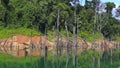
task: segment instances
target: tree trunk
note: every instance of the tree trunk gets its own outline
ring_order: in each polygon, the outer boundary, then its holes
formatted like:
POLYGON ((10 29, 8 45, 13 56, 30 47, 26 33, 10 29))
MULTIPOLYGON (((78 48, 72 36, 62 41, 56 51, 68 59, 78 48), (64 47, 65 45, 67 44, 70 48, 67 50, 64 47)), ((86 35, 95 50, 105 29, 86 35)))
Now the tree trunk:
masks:
POLYGON ((74 68, 77 68, 77 21, 76 14, 77 6, 75 6, 74 15, 75 18, 73 30, 73 44, 74 42, 73 47, 73 64, 74 68))
POLYGON ((55 44, 54 39, 54 33, 55 27, 53 25, 53 46, 52 57, 52 61, 53 59, 52 64, 52 68, 55 68, 54 61, 55 54, 54 56, 54 53, 55 51, 54 42, 55 44))
POLYGON ((60 10, 58 8, 58 12, 57 16, 58 14, 57 19, 57 32, 58 36, 57 34, 58 38, 56 47, 57 51, 57 60, 58 58, 57 64, 57 68, 59 68, 59 49, 58 51, 59 45, 60 36, 59 27, 59 21, 60 15, 59 17, 60 10))
POLYGON ((66 45, 66 58, 67 56, 66 64, 66 68, 68 68, 69 55, 69 44, 68 46, 69 41, 69 37, 67 25, 66 20, 65 22, 66 34, 66 40, 67 38, 66 45))

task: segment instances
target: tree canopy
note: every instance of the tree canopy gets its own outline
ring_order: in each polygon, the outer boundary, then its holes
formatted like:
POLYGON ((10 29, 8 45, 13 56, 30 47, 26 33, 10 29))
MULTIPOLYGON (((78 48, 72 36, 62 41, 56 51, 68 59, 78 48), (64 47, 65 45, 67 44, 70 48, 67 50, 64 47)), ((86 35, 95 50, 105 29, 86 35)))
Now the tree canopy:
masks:
MULTIPOLYGON (((0 7, 0 27, 7 28, 18 28, 22 27, 26 28, 35 29, 43 33, 44 33, 45 28, 49 29, 47 30, 52 30, 52 27, 56 25, 57 17, 57 13, 59 9, 60 12, 60 28, 61 30, 65 30, 65 22, 69 23, 67 24, 69 32, 73 33, 72 32, 74 23, 74 10, 75 8, 69 4, 70 0, 1 0, 0 7)), ((95 29, 95 32, 100 32, 94 26, 94 25, 98 25, 101 24, 102 28, 102 31, 99 33, 102 33, 105 38, 107 38, 113 36, 120 35, 120 22, 115 19, 111 14, 112 9, 115 7, 115 4, 111 2, 108 2, 107 5, 107 9, 106 7, 107 12, 102 13, 101 16, 101 18, 104 18, 100 20, 103 20, 102 23, 99 23, 99 20, 98 23, 99 24, 95 24, 95 18, 96 20, 95 12, 96 14, 94 7, 96 7, 92 4, 97 3, 93 0, 92 3, 91 2, 85 3, 89 6, 87 9, 85 4, 85 6, 77 5, 76 15, 77 15, 78 30, 81 31, 87 31, 88 33, 92 33, 95 29), (88 3, 90 3, 92 5, 89 5, 88 5, 88 3)))

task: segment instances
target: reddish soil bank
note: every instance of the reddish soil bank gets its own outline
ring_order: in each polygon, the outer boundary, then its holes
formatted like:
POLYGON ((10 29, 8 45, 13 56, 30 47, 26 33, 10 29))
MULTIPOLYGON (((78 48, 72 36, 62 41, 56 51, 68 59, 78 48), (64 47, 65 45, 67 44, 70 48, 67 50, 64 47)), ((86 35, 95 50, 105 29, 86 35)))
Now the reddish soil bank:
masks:
POLYGON ((42 51, 44 47, 44 44, 47 48, 48 46, 48 50, 51 50, 51 48, 53 45, 51 42, 45 39, 45 36, 35 36, 31 37, 22 35, 17 35, 10 38, 4 39, 2 39, 0 41, 0 51, 3 53, 12 54, 10 55, 19 56, 23 56, 32 54, 34 56, 40 55, 40 47, 42 51))
MULTIPOLYGON (((58 46, 58 48, 60 48, 64 50, 65 51, 67 46, 66 43, 67 41, 68 43, 68 46, 69 50, 73 49, 71 48, 75 46, 74 43, 75 45, 74 41, 70 40, 68 41, 64 38, 62 38, 59 40, 59 44, 57 41, 57 38, 54 39, 54 43, 47 40, 45 36, 35 36, 31 37, 23 35, 16 35, 10 38, 4 39, 0 39, 0 52, 10 54, 14 56, 18 56, 21 57, 25 56, 30 55, 36 56, 44 54, 44 51, 50 51, 57 48, 56 47, 55 45, 57 44, 58 46)), ((89 49, 94 49, 98 50, 100 49, 102 51, 108 51, 113 48, 115 49, 116 48, 120 48, 120 42, 109 41, 105 40, 98 40, 94 42, 89 42, 82 40, 78 39, 76 44, 78 45, 77 47, 79 52, 89 49)))

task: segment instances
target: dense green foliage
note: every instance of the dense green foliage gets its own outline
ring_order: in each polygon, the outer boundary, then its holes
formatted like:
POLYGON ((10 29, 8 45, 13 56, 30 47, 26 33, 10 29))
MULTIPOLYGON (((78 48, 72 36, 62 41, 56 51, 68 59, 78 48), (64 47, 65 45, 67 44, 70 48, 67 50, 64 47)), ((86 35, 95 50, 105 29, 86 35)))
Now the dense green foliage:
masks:
POLYGON ((11 29, 5 28, 7 29, 1 29, 0 32, 0 38, 7 38, 11 37, 16 34, 20 34, 29 36, 33 35, 32 36, 36 35, 37 36, 41 34, 42 33, 35 31, 37 30, 32 30, 27 28, 23 28, 11 29))
MULTIPOLYGON (((61 55, 59 58, 59 64, 57 64, 58 60, 57 56, 56 55, 53 57, 52 53, 48 53, 50 54, 46 57, 46 60, 44 60, 45 58, 41 56, 42 57, 32 57, 32 60, 30 56, 21 58, 17 57, 14 57, 9 55, 1 54, 0 52, 0 67, 3 68, 22 68, 20 67, 25 68, 50 68, 54 67, 57 68, 58 65, 59 67, 60 68, 65 68, 66 64, 66 58, 67 58, 65 54, 61 55)), ((97 68, 98 65, 97 64, 98 54, 99 53, 93 50, 89 50, 78 54, 77 57, 77 61, 78 59, 77 64, 78 68, 93 68, 91 67, 97 68), (94 61, 93 59, 94 56, 94 61)), ((110 68, 110 67, 114 68, 118 68, 120 64, 120 50, 118 49, 119 50, 114 50, 113 53, 113 57, 112 57, 108 54, 102 55, 101 62, 101 68, 110 68), (112 59, 112 65, 111 62, 111 57, 112 59)), ((73 68, 73 66, 72 55, 69 55, 69 59, 68 68, 73 68)))
MULTIPOLYGON (((55 24, 57 20, 57 15, 58 9, 60 12, 60 29, 63 30, 64 30, 65 26, 64 26, 65 24, 63 23, 67 22, 68 24, 69 32, 73 33, 72 32, 73 28, 74 16, 74 7, 69 4, 69 0, 68 1, 60 0, 46 0, 48 1, 42 0, 8 0, 1 0, 0 7, 0 28, 1 30, 6 28, 11 29, 24 28, 33 29, 37 31, 39 31, 43 33, 45 32, 45 28, 46 29, 51 31, 54 25, 55 26, 57 25, 55 24)), ((89 34, 96 33, 102 33, 105 38, 112 38, 117 39, 115 38, 116 36, 118 37, 120 33, 120 24, 116 19, 112 17, 111 12, 112 8, 116 6, 114 5, 116 4, 109 2, 107 4, 107 14, 106 12, 101 15, 102 21, 103 19, 102 23, 99 24, 99 22, 95 24, 94 25, 95 20, 95 12, 92 6, 89 5, 89 8, 85 8, 84 6, 78 5, 77 8, 77 15, 78 31, 80 31, 81 32, 78 33, 82 35, 81 31, 86 32, 89 34), (102 25, 102 31, 100 32, 97 30, 97 26, 95 27, 92 26, 97 25, 102 25)), ((87 2, 85 6, 88 4, 87 2)), ((94 1, 93 2, 94 4, 94 1)))
MULTIPOLYGON (((59 23, 61 31, 64 30, 65 30, 65 24, 63 23, 67 22, 68 28, 70 33, 71 32, 72 34, 73 26, 75 24, 73 24, 75 16, 74 15, 74 6, 72 6, 69 4, 69 0, 68 1, 60 0, 46 0, 48 1, 42 0, 7 0, 1 0, 0 3, 0 30, 8 28, 8 29, 12 29, 23 28, 33 29, 42 33, 44 33, 46 29, 51 31, 54 25, 55 27, 56 25, 58 10, 60 11, 60 25, 59 23)), ((109 2, 107 4, 107 12, 101 14, 101 18, 102 22, 101 23, 97 22, 95 25, 95 20, 96 18, 94 9, 90 4, 89 6, 87 2, 85 6, 77 5, 77 15, 78 31, 80 31, 79 34, 83 35, 82 34, 81 32, 87 32, 88 34, 97 33, 101 33, 105 38, 109 38, 116 39, 115 37, 117 36, 118 37, 120 33, 120 24, 116 19, 112 17, 111 12, 113 7, 114 9, 115 5, 116 4, 109 2), (101 25, 102 27, 101 31, 99 31, 97 30, 98 26, 96 25, 101 25), (86 6, 87 4, 89 7, 90 8, 85 8, 86 6)), ((94 4, 94 1, 93 2, 94 4)))

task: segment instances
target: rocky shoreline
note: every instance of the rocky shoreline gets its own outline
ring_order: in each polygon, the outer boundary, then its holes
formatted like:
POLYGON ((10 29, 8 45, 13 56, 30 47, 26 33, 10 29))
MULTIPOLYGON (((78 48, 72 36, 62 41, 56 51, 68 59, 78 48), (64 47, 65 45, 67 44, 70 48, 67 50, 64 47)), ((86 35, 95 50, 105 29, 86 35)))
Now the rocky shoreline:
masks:
MULTIPOLYGON (((65 52, 66 48, 70 50, 68 51, 72 50, 72 48, 74 44, 72 40, 67 41, 65 38, 62 38, 62 40, 60 40, 59 44, 58 44, 57 39, 54 39, 54 43, 48 40, 47 41, 45 36, 35 36, 31 37, 23 35, 16 35, 10 38, 4 39, 0 39, 0 53, 4 53, 9 54, 14 56, 23 57, 29 55, 37 56, 41 55, 44 51, 50 51, 56 48, 56 44, 57 45, 59 46, 57 46, 58 48, 64 50, 65 52), (67 42, 67 46, 66 44, 67 42)), ((88 42, 84 40, 77 39, 77 51, 79 52, 89 49, 94 49, 98 51, 99 51, 99 50, 103 52, 106 51, 110 51, 108 50, 113 49, 120 48, 120 42, 111 41, 103 40, 97 40, 94 42, 88 42)))

